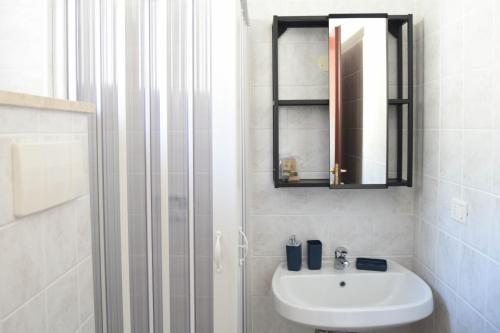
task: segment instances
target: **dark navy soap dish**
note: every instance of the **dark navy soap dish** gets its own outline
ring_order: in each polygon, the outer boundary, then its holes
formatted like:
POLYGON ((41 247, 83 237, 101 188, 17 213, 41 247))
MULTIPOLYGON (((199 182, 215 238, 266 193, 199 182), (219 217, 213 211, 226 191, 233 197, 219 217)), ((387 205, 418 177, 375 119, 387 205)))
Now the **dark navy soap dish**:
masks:
POLYGON ((356 261, 356 268, 359 270, 363 270, 378 271, 383 272, 387 271, 387 261, 383 259, 361 258, 357 258, 356 261))

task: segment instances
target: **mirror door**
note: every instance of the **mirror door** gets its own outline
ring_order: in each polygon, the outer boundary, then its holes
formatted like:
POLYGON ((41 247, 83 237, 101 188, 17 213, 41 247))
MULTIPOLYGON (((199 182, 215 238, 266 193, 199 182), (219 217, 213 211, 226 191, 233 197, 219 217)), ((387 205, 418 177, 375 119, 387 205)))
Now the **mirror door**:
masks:
POLYGON ((329 16, 330 112, 330 188, 385 188, 387 184, 387 45, 387 14, 355 14, 351 15, 337 14, 329 16))

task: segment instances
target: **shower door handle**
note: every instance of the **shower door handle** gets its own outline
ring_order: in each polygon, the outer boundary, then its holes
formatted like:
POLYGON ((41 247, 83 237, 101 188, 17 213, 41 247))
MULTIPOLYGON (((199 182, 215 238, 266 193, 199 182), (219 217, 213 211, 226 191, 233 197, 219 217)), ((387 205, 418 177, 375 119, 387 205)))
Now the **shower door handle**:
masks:
POLYGON ((221 242, 222 234, 221 230, 216 232, 216 237, 214 253, 214 259, 216 272, 221 272, 222 268, 222 262, 221 264, 222 255, 221 242))
POLYGON ((243 241, 243 244, 238 247, 242 250, 241 256, 239 262, 240 266, 244 266, 243 265, 245 262, 248 255, 248 250, 249 244, 248 239, 245 233, 242 228, 239 228, 239 233, 243 241))

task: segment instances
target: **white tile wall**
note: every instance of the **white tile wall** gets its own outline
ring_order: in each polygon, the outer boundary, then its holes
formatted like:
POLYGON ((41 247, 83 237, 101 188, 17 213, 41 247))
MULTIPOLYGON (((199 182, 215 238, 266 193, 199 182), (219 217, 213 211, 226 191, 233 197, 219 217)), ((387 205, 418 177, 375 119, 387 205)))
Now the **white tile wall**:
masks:
POLYGON ((45 293, 42 293, 28 302, 21 309, 17 311, 4 321, 2 328, 3 328, 2 332, 6 333, 29 332, 35 332, 40 330, 40 328, 45 328, 47 324, 47 319, 45 315, 45 311, 46 297, 45 293))
POLYGON ((48 331, 56 333, 74 332, 79 326, 78 291, 77 271, 72 271, 58 280, 47 289, 47 309, 48 331))
POLYGON ((95 331, 95 323, 93 315, 92 317, 87 320, 82 326, 79 332, 80 333, 94 333, 95 331))
POLYGON ((28 109, 0 106, 0 207, 0 332, 5 333, 34 332, 48 333, 57 332, 93 332, 93 285, 91 251, 90 209, 88 193, 74 200, 42 212, 18 219, 14 218, 12 212, 12 199, 10 147, 12 142, 35 142, 80 141, 86 143, 88 138, 87 115, 67 112, 28 109))
POLYGON ((498 215, 498 161, 500 142, 495 121, 499 119, 498 99, 500 84, 497 78, 498 48, 494 40, 498 42, 500 18, 500 7, 497 0, 468 1, 464 0, 447 0, 438 2, 430 0, 417 0, 416 39, 417 53, 424 56, 416 58, 416 71, 425 73, 423 78, 417 81, 416 94, 419 98, 417 141, 424 143, 423 152, 416 158, 424 163, 418 166, 417 213, 415 267, 418 273, 427 280, 434 290, 436 308, 434 314, 427 320, 414 326, 415 332, 437 333, 474 332, 500 332, 499 258, 500 226, 498 215), (464 199, 469 205, 468 225, 462 225, 449 218, 452 198, 464 199), (440 69, 435 66, 436 60, 440 62, 440 69))
MULTIPOLYGON (((406 14, 415 12, 414 0, 347 1, 335 0, 248 0, 250 20, 249 35, 250 106, 247 114, 248 150, 247 195, 248 203, 247 217, 251 248, 249 274, 250 287, 248 301, 251 314, 250 332, 257 333, 314 333, 313 329, 294 324, 283 319, 274 311, 270 291, 271 277, 278 263, 284 260, 284 245, 291 234, 296 234, 300 240, 319 239, 323 242, 324 256, 331 257, 336 246, 347 246, 352 256, 369 255, 391 258, 412 268, 414 236, 414 190, 406 188, 395 188, 369 191, 285 188, 275 189, 272 180, 272 102, 271 75, 271 23, 273 15, 325 15, 335 12, 388 12, 392 14, 406 14)), ((328 98, 327 73, 319 70, 317 60, 322 53, 327 54, 327 37, 324 31, 313 29, 307 32, 290 29, 279 40, 295 54, 302 53, 310 69, 304 72, 304 67, 282 58, 281 74, 286 80, 280 88, 280 98, 328 98)), ((328 170, 328 137, 327 108, 319 108, 297 111, 291 108, 283 108, 280 115, 280 128, 289 138, 281 148, 287 154, 299 156, 299 170, 309 175, 328 170), (326 141, 319 135, 326 129, 326 141)), ((403 333, 410 331, 410 326, 384 332, 403 333)), ((440 100, 438 91, 433 100, 440 100)))

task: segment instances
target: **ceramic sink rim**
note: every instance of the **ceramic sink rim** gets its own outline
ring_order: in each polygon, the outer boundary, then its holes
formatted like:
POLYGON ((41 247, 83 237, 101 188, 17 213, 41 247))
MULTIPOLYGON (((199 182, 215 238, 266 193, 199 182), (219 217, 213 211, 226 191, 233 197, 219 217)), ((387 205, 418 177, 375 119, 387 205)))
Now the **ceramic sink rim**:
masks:
MULTIPOLYGON (((278 265, 272 279, 272 290, 274 306, 279 314, 290 321, 320 329, 337 330, 354 330, 358 331, 404 325, 423 319, 431 314, 433 310, 433 300, 431 288, 417 275, 399 264, 388 260, 388 272, 361 271, 351 267, 345 271, 334 271, 332 262, 323 262, 322 269, 313 271, 306 269, 296 272, 287 271, 285 263, 278 265), (312 284, 317 277, 332 278, 332 284, 338 283, 344 276, 347 280, 353 277, 359 279, 374 277, 381 277, 386 274, 388 282, 403 282, 402 286, 395 283, 390 287, 388 291, 396 291, 398 287, 410 287, 419 288, 419 295, 408 295, 409 299, 400 299, 393 304, 377 304, 373 302, 367 302, 366 305, 354 303, 348 306, 334 305, 330 306, 299 303, 291 299, 301 295, 288 296, 284 295, 283 286, 278 285, 282 281, 289 282, 295 280, 313 279, 312 284)), ((335 289, 331 295, 335 295, 335 289)))

